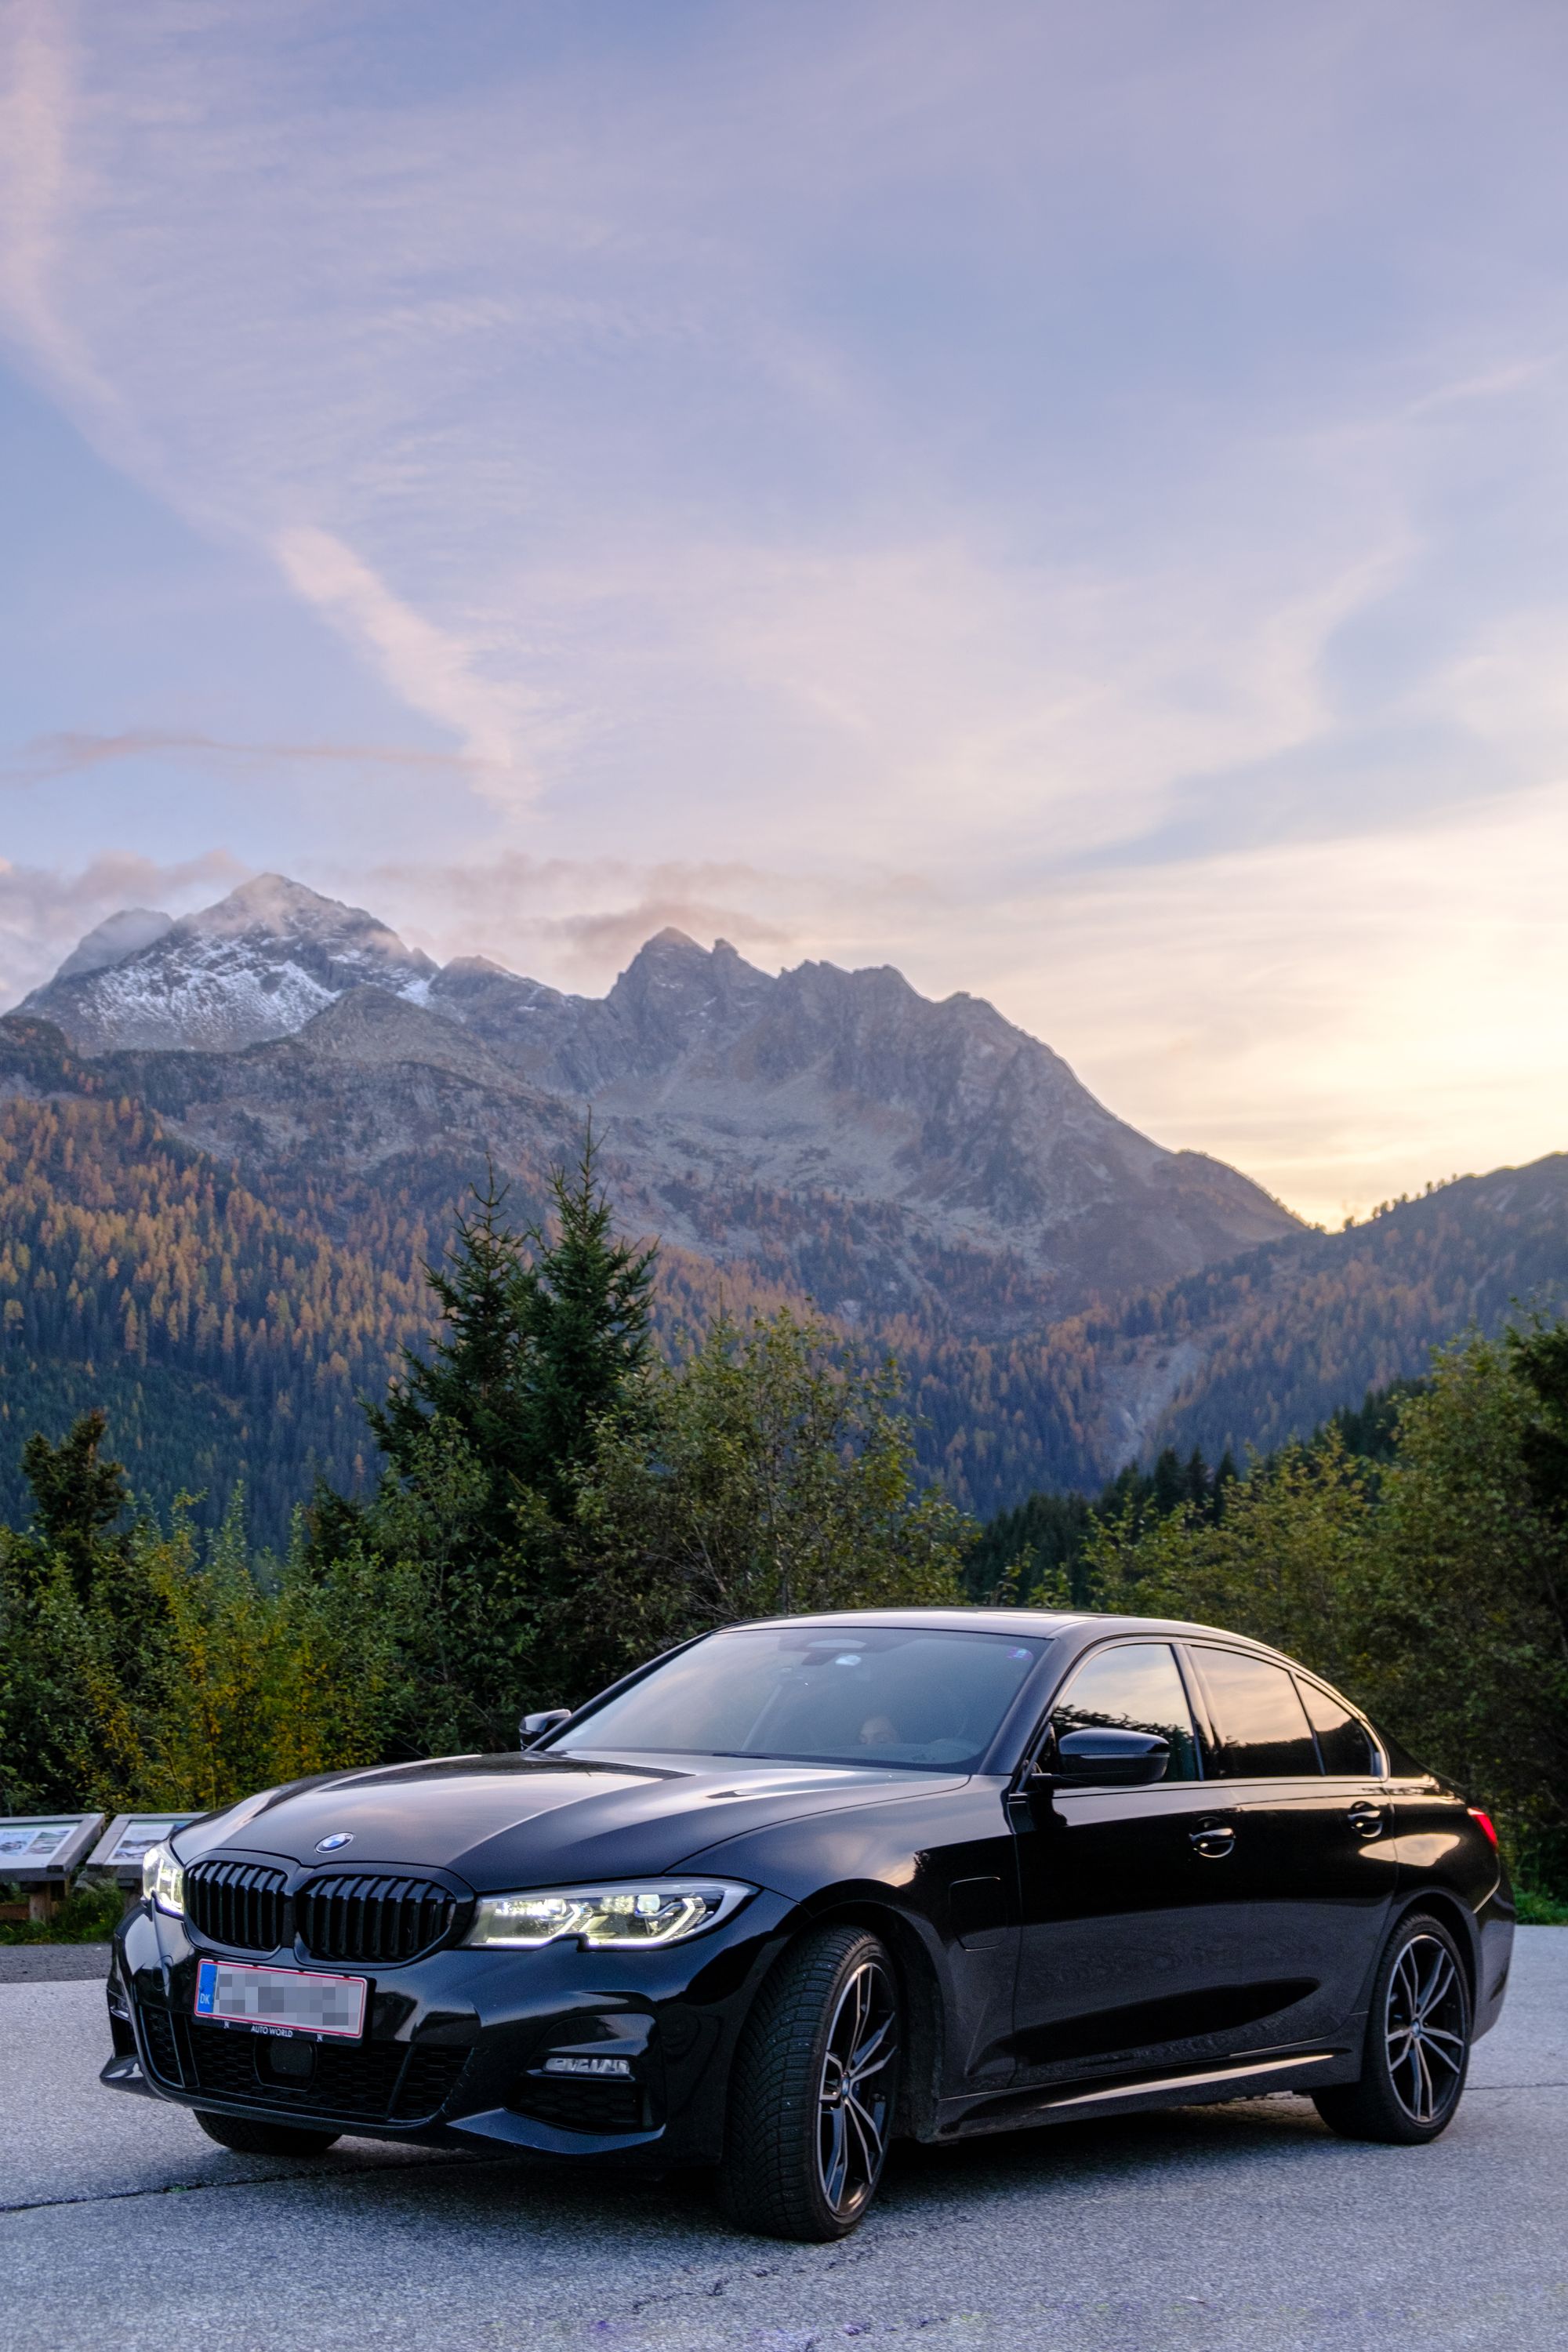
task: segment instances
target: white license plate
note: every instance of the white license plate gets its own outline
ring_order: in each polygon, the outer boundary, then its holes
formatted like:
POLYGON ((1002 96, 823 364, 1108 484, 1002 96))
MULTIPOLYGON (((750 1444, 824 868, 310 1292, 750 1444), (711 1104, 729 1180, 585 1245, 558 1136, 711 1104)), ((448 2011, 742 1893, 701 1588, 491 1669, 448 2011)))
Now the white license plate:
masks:
POLYGON ((280 2030, 355 2038, 362 2034, 368 1986, 363 1979, 223 1962, 205 1958, 199 1962, 195 2003, 195 2017, 258 2029, 280 2030))

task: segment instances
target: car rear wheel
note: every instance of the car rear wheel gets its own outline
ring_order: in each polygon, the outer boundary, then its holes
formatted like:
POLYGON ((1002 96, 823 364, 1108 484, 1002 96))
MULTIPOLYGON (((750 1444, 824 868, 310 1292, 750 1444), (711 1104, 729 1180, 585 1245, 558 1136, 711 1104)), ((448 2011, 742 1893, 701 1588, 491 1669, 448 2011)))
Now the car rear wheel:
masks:
POLYGON ((243 2119, 209 2111, 195 2110, 196 2121, 208 2137, 228 2149, 247 2155, 306 2158, 322 2154, 335 2145, 341 2134, 258 2120, 243 2119))
POLYGON ((1472 2032, 1468 1983, 1459 1949, 1448 1929, 1435 1917, 1417 1915, 1401 1921, 1389 1941, 1379 1967, 1368 2023, 1365 2060, 1360 2082, 1326 2089, 1314 2096, 1319 2115, 1337 2134, 1357 2139, 1410 2145, 1432 2141, 1447 2128, 1458 2106, 1468 2069, 1472 2032))
POLYGON ((826 1928, 791 1948, 763 1988, 745 2028, 731 2080, 722 2187, 727 2213, 740 2227, 798 2242, 819 2242, 844 2237, 863 2219, 881 2178, 895 2110, 902 2024, 897 1980, 889 1953, 877 1937, 857 1927, 826 1928))

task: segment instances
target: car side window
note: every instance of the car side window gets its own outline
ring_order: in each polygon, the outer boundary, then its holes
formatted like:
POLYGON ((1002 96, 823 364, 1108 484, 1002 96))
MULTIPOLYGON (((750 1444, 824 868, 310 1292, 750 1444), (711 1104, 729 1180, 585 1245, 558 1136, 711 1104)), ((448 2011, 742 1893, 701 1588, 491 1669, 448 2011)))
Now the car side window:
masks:
POLYGON ((1093 1654, 1078 1672, 1052 1709, 1051 1727, 1056 1736, 1093 1727, 1140 1731, 1167 1739, 1171 1752, 1165 1780, 1191 1780, 1199 1778, 1198 1748, 1186 1695, 1173 1654, 1167 1643, 1125 1643, 1093 1654))
POLYGON ((1310 1726, 1293 1678, 1284 1667, 1242 1653, 1204 1646, 1194 1649, 1217 1738, 1216 1768, 1221 1777, 1234 1779, 1318 1776, 1321 1770, 1310 1726))
POLYGON ((1381 1764, 1363 1725, 1343 1704, 1321 1687, 1302 1677, 1297 1677, 1297 1686, 1316 1736, 1324 1771, 1329 1775, 1363 1777, 1379 1771, 1381 1764))

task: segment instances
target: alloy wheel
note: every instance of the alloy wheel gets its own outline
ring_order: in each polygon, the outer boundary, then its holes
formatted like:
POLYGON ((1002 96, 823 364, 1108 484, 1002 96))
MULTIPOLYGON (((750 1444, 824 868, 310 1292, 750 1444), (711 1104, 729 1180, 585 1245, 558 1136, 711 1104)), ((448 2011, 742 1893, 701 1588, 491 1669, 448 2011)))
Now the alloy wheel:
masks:
POLYGON ((889 2137, 893 2063, 897 2055, 897 2002, 886 1972, 879 1962, 868 1959, 852 1972, 841 1990, 829 2031, 818 2090, 818 2172, 824 2197, 836 2216, 846 2221, 868 2201, 881 2174, 889 2137))
POLYGON ((1405 1946, 1390 1975, 1385 2005, 1384 2030, 1389 2078, 1401 2105, 1415 2123, 1427 2126, 1438 2123, 1458 2096, 1464 2075, 1468 2040, 1468 2003, 1459 1969, 1448 1948, 1434 1935, 1417 1934, 1405 1946))

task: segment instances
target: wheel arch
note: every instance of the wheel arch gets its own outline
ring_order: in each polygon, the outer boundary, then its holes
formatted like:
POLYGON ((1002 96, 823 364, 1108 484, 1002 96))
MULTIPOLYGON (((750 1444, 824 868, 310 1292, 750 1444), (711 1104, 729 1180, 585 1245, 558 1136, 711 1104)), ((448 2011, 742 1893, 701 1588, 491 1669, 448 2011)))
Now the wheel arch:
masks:
POLYGON ((940 2099, 945 2040, 942 1988, 935 1965, 918 1927, 897 1905, 866 1891, 847 1889, 828 1897, 800 1920, 768 1970, 770 1976, 803 1937, 837 1927, 858 1927, 879 1937, 894 1962, 905 2011, 907 2042, 900 2089, 895 2129, 898 2135, 920 2138, 931 2136, 940 2099))
POLYGON ((1465 1971, 1472 2021, 1477 2016, 1480 1992, 1479 1948, 1479 1931, 1472 1913, 1461 1898, 1447 1888, 1437 1886, 1414 1889, 1397 1905, 1383 1948, 1386 1950, 1388 1938, 1411 1917, 1423 1915, 1435 1918, 1453 1933, 1465 1971))

